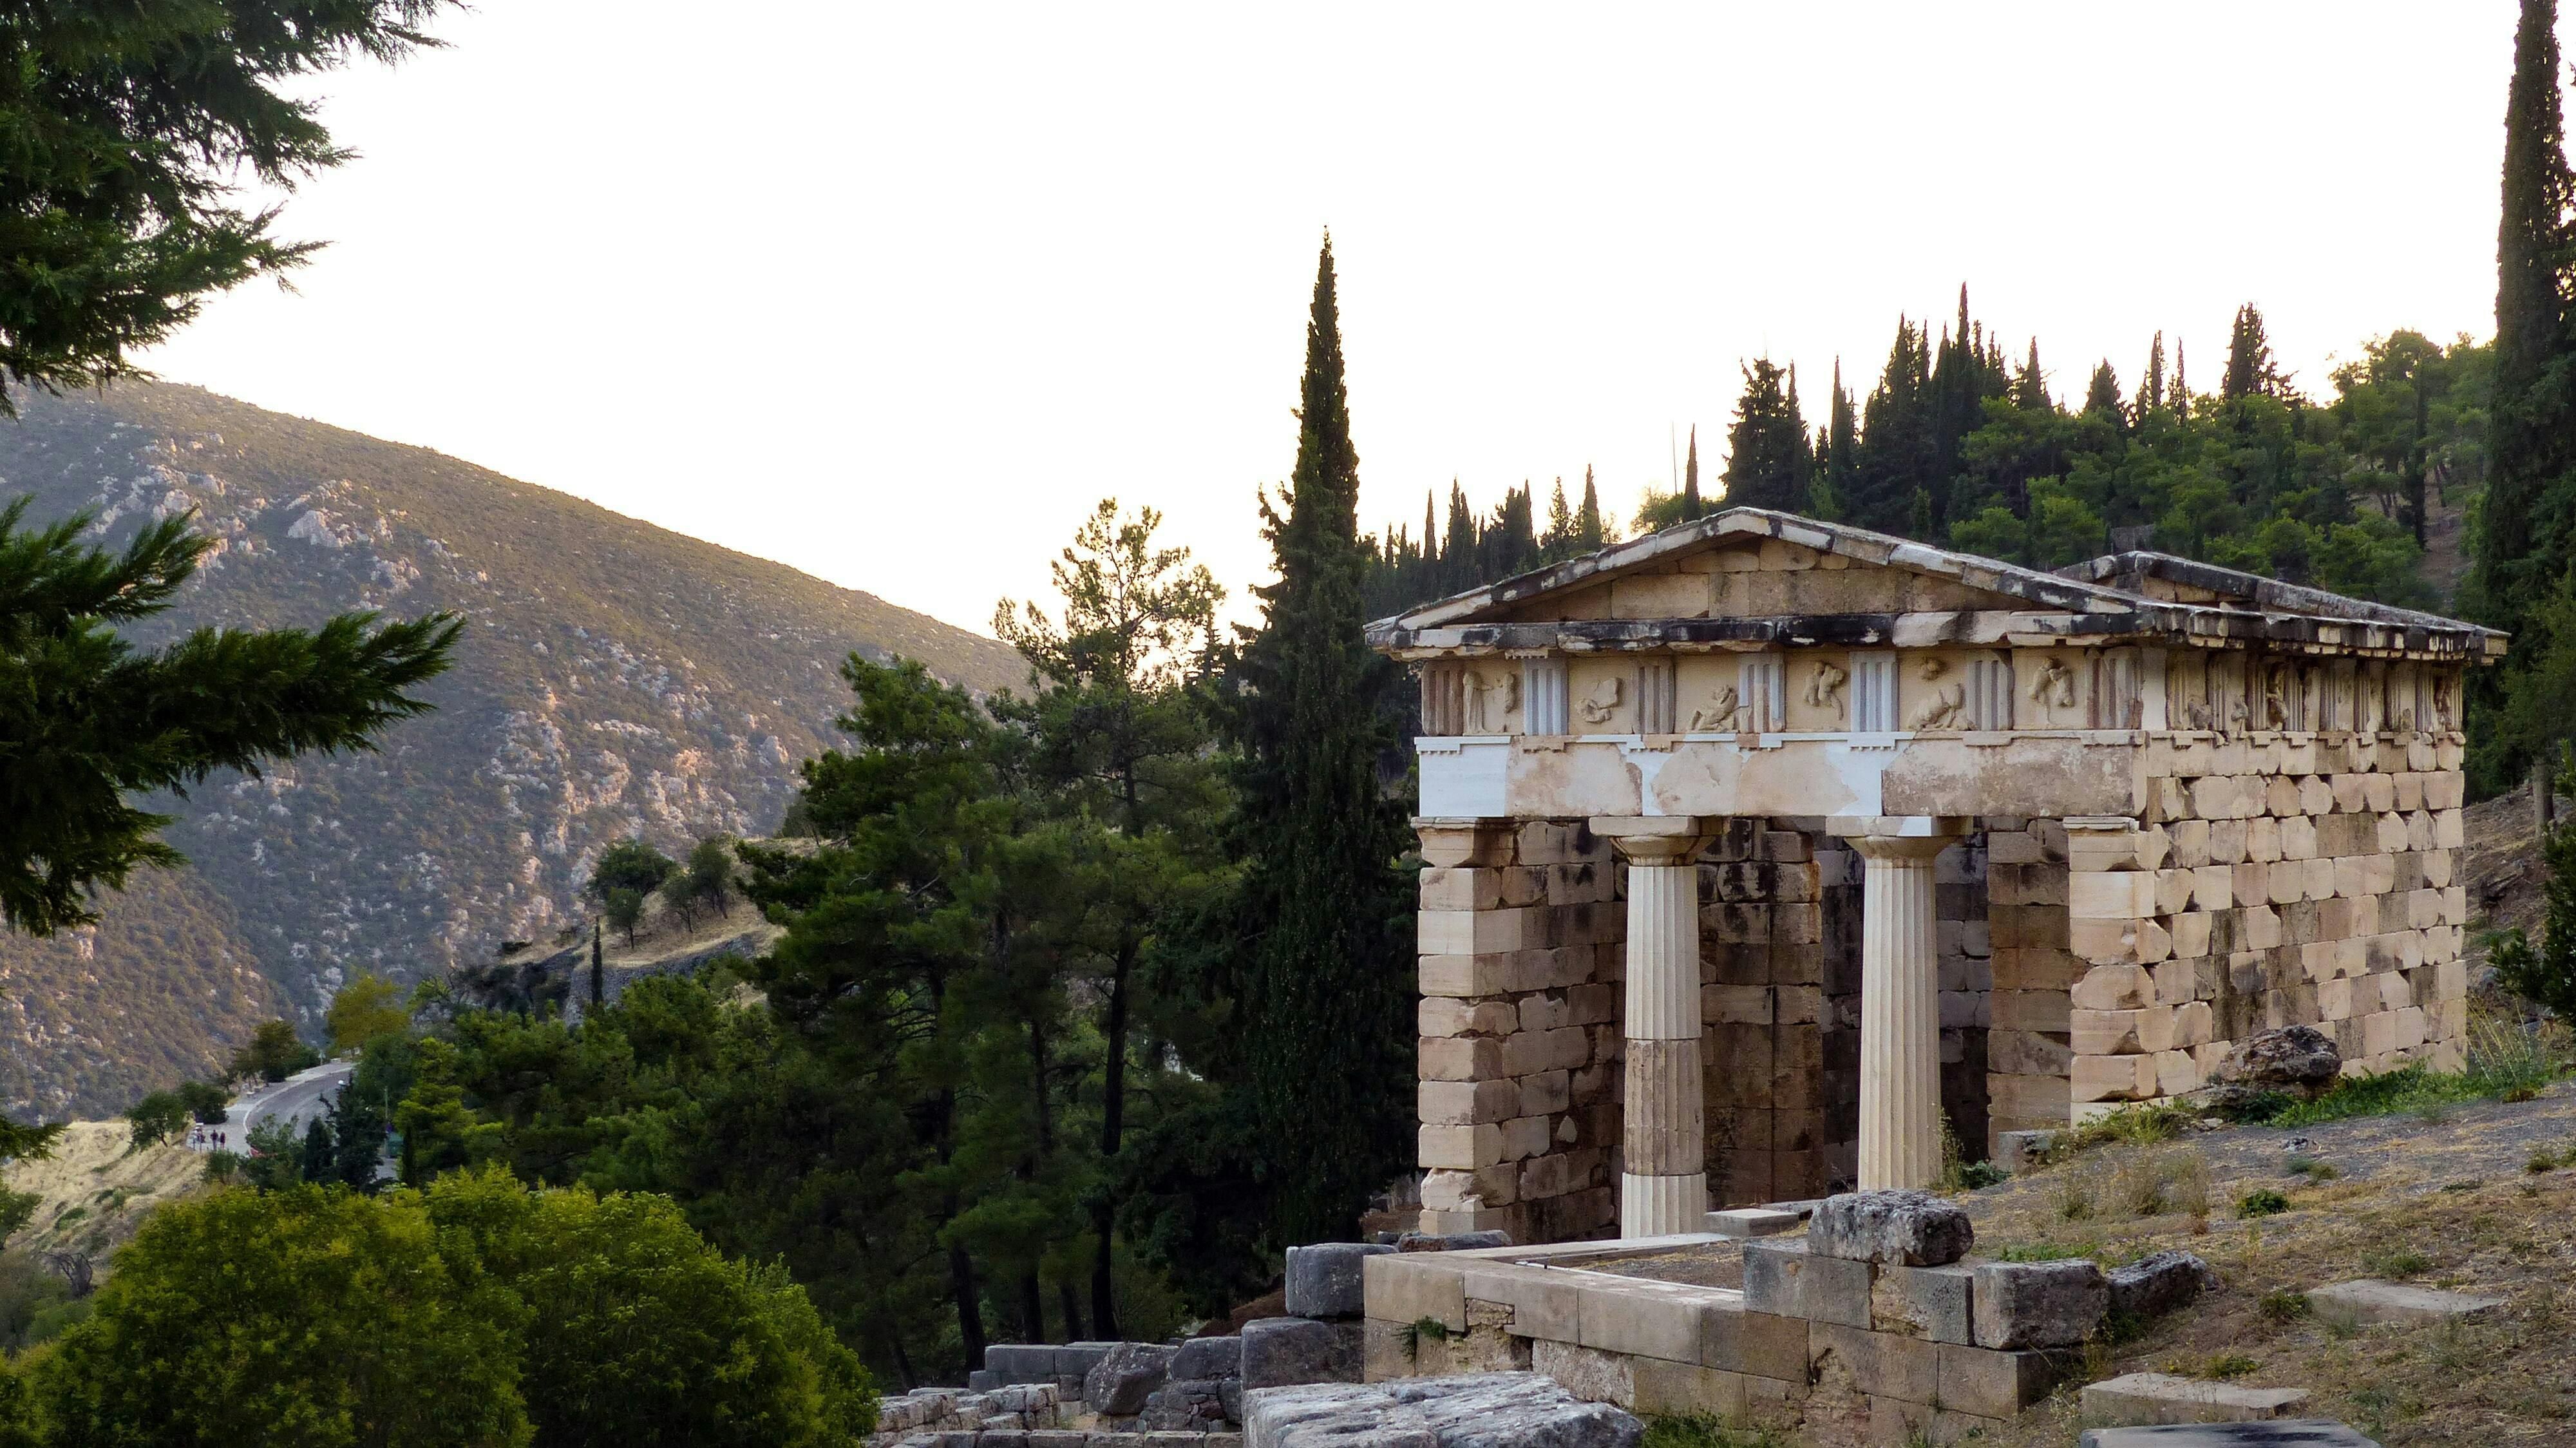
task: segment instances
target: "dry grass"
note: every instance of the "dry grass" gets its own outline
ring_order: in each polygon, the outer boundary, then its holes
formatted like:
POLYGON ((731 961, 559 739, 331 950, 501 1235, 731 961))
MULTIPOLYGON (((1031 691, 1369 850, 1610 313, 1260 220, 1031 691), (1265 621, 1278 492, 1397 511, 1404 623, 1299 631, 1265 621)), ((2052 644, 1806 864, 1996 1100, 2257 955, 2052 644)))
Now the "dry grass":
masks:
POLYGON ((73 1248, 101 1258, 132 1236, 152 1207, 202 1190, 203 1157, 178 1146, 162 1145, 131 1153, 129 1128, 122 1122, 73 1122, 51 1159, 10 1163, 0 1177, 11 1190, 38 1192, 43 1199, 26 1229, 9 1240, 12 1247, 40 1252, 73 1248))
MULTIPOLYGON (((2455 1145, 2444 1131, 2425 1127, 2403 1170, 2321 1180, 2266 1162, 2266 1171, 2224 1175, 2195 1143, 2116 1145, 2082 1154, 2004 1192, 1971 1197, 1982 1253, 2020 1255, 2080 1250, 2113 1264, 2172 1246, 2196 1252, 2218 1269, 2223 1285, 2215 1295, 2119 1344, 2096 1345, 2090 1376, 2150 1371, 2311 1390, 2310 1415, 2342 1418, 2389 1445, 2576 1444, 2576 1363, 2565 1349, 2576 1328, 2576 1168, 2524 1173, 2518 1155, 2498 1171, 2494 1145, 2455 1145), (2491 1320, 2444 1330, 2339 1328, 2298 1311, 2305 1288, 2366 1275, 2505 1297, 2508 1306, 2491 1320), (2192 1214, 2190 1194, 2231 1203, 2259 1187, 2284 1192, 2291 1210, 2250 1222, 2192 1214), (2070 1221, 2061 1205, 2075 1196, 2092 1200, 2096 1210, 2070 1221)), ((2005 1448, 2068 1448, 2078 1433, 2073 1387, 1986 1440, 2005 1448)), ((2568 1116, 2565 1092, 2521 1110, 2568 1116)))

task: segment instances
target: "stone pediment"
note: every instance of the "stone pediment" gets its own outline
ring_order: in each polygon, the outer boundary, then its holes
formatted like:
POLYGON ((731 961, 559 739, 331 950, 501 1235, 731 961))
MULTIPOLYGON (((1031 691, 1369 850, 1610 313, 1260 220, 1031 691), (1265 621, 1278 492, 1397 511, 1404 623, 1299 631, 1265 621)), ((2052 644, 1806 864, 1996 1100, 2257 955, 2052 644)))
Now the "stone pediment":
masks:
POLYGON ((1402 659, 1547 650, 1566 653, 1746 649, 1780 646, 2183 642, 2481 661, 2502 654, 2505 636, 2464 622, 2358 600, 2152 552, 2119 553, 2054 573, 1766 510, 1738 507, 1605 550, 1441 599, 1369 626, 1369 643, 1402 659))

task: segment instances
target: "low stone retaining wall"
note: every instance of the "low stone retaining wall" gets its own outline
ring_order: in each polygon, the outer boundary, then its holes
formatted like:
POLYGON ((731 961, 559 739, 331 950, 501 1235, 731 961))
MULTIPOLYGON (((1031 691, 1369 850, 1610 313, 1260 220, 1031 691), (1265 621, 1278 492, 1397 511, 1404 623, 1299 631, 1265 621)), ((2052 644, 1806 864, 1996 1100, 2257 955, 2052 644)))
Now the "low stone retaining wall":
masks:
POLYGON ((1366 1263, 1365 1375, 1371 1382, 1456 1372, 1538 1370, 1582 1397, 1649 1414, 1699 1413, 1791 1423, 1815 1446, 1899 1442, 1919 1432, 1941 1443, 1996 1427, 2047 1395, 2112 1310, 2151 1315, 2197 1293, 2207 1269, 2181 1255, 2107 1275, 2088 1261, 2000 1263, 1961 1257, 1971 1240, 1957 1208, 1916 1192, 1829 1198, 1808 1237, 1743 1242, 1744 1287, 1697 1286, 1601 1271, 1617 1259, 1665 1255, 1703 1245, 1715 1254, 1739 1249, 1721 1237, 1702 1235, 1370 1258, 1366 1263), (1926 1232, 1921 1222, 1853 1210, 1891 1198, 1955 1218, 1955 1227, 1926 1232))

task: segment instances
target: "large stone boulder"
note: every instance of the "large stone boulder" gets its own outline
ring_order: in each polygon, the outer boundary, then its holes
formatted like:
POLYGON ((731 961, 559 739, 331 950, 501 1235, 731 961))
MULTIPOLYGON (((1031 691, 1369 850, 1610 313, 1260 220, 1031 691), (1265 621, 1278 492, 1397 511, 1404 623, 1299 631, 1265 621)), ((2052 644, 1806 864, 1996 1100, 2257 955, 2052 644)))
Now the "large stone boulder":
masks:
POLYGON ((1363 1332, 1359 1323, 1328 1322, 1299 1317, 1260 1319, 1247 1324, 1241 1335, 1241 1377, 1246 1390, 1306 1384, 1358 1382, 1362 1374, 1363 1332))
POLYGON ((2259 1031, 2234 1047, 2212 1074, 2218 1082, 2263 1089, 2311 1092, 2335 1081, 2340 1073, 2342 1061, 2332 1040, 2310 1025, 2293 1025, 2259 1031))
POLYGON ((2088 1259, 2025 1263, 1983 1263, 1976 1266, 1972 1297, 1975 1346, 1991 1349, 2016 1350, 2064 1347, 2081 1343, 2103 1322, 2108 1306, 2109 1286, 2101 1270, 2088 1259))
POLYGON ((1363 1262, 1367 1257, 1395 1252, 1394 1246, 1384 1244, 1326 1243, 1287 1248, 1285 1309, 1289 1316, 1328 1320, 1361 1317, 1364 1313, 1363 1262))
POLYGON ((2109 1312, 2141 1318, 2153 1318, 2190 1303, 2216 1282, 2215 1274, 2203 1260, 2184 1251, 2162 1250, 2127 1266, 2114 1269, 2107 1275, 2109 1312))
POLYGON ((1643 1435, 1643 1423, 1614 1405, 1580 1401, 1554 1380, 1536 1373, 1512 1372, 1399 1380, 1373 1385, 1320 1385, 1257 1390, 1245 1394, 1244 1448, 1636 1448, 1643 1435))
POLYGON ((1961 1259, 1974 1244, 1974 1230, 1966 1213, 1958 1206, 1926 1192, 1913 1190, 1883 1190, 1847 1193, 1829 1197, 1815 1208, 1808 1227, 1808 1250, 1816 1256, 1915 1267, 1948 1265, 1961 1259))
POLYGON ((1124 1342, 1112 1346, 1084 1376, 1084 1401, 1091 1411, 1106 1416, 1131 1416, 1140 1412, 1151 1394, 1166 1383, 1173 1349, 1162 1345, 1124 1342))

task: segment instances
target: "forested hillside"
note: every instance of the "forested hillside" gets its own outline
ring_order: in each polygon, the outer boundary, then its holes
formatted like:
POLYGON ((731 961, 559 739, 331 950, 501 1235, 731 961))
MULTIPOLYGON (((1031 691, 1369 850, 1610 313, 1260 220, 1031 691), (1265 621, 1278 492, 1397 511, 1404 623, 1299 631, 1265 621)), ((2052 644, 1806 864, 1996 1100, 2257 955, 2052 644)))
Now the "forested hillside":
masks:
POLYGON ((315 1018, 346 975, 365 968, 408 978, 489 956, 502 939, 549 939, 572 920, 579 886, 604 843, 634 832, 675 850, 708 831, 766 832, 792 797, 795 762, 816 752, 848 697, 836 665, 849 652, 913 657, 976 691, 1018 684, 1024 671, 1010 649, 880 601, 418 448, 393 445, 178 386, 121 385, 104 394, 26 398, 22 420, 0 423, 0 493, 34 495, 38 521, 91 511, 101 540, 120 543, 143 521, 193 509, 218 547, 154 637, 201 625, 309 625, 346 608, 380 608, 400 617, 453 609, 471 621, 452 672, 426 690, 439 712, 396 728, 381 754, 309 760, 259 779, 225 777, 158 807, 179 818, 166 835, 194 867, 151 877, 109 905, 104 923, 51 941, 0 940, 0 1103, 15 1113, 98 1114, 120 1108, 141 1090, 209 1069, 264 1015, 315 1018))
MULTIPOLYGON (((1992 329, 1971 317, 1964 288, 1955 319, 1939 327, 1902 318, 1878 382, 1862 395, 1834 377, 1820 418, 1810 420, 1795 371, 1762 359, 1748 363, 1716 486, 1701 488, 1696 438, 1681 491, 1649 494, 1631 524, 1648 532, 1720 507, 1748 504, 1841 521, 2048 568, 2123 548, 2153 548, 2396 604, 2443 606, 2459 571, 2456 523, 2485 483, 2493 348, 2463 338, 2446 345, 2402 329, 2370 341, 2319 385, 2281 372, 2255 307, 2239 309, 2211 389, 2195 390, 2183 346, 2154 337, 2126 389, 2108 360, 2080 368, 2080 389, 2050 371, 2035 340, 2010 359, 1992 329)), ((1370 599, 1382 613, 1597 547, 1621 520, 1602 518, 1589 477, 1577 507, 1558 483, 1541 526, 1533 489, 1517 488, 1489 515, 1477 516, 1454 488, 1444 528, 1391 528, 1377 538, 1370 599)))

